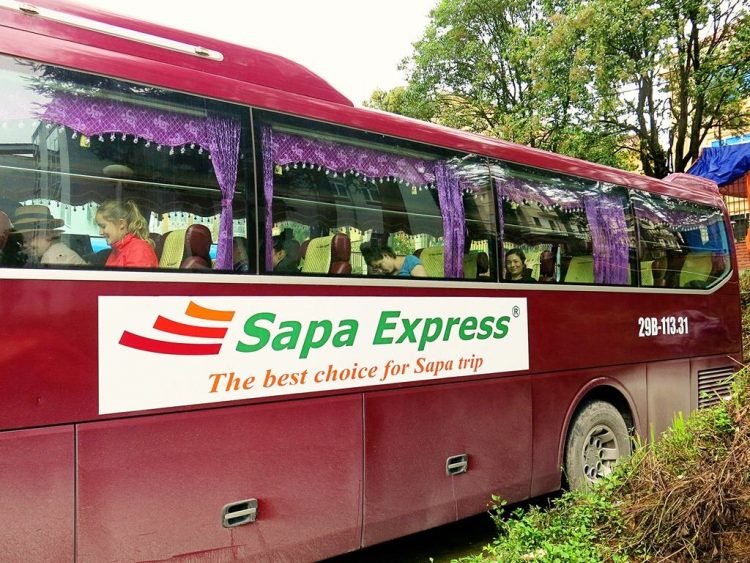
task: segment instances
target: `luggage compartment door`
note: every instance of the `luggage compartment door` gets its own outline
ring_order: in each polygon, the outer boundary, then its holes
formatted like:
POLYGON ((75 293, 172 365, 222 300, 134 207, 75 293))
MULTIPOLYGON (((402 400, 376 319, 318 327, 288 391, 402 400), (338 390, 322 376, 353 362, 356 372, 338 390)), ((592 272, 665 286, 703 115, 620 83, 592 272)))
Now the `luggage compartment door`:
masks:
POLYGON ((359 547, 362 464, 362 395, 351 395, 150 416, 79 425, 78 521, 78 558, 79 562, 163 560, 199 553, 207 560, 318 560, 359 547))
POLYGON ((72 425, 56 427, 0 432, 0 530, 0 561, 74 561, 74 433, 72 425))

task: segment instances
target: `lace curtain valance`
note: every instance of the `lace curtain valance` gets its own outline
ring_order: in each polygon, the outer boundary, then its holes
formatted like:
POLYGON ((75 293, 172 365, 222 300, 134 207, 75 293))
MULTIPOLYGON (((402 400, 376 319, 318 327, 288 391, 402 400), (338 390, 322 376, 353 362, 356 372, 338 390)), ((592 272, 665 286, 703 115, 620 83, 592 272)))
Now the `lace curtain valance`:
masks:
POLYGON ((638 218, 659 226, 663 225, 673 230, 686 231, 702 228, 708 228, 723 221, 721 213, 711 209, 696 206, 687 209, 684 204, 666 199, 659 201, 638 197, 635 201, 635 210, 638 218))

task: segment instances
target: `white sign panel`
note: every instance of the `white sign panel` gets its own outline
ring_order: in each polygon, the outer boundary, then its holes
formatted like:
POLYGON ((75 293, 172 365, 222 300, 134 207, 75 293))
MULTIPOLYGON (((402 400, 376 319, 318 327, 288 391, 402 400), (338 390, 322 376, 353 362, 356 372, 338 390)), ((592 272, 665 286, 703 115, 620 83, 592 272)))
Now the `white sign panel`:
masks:
POLYGON ((339 389, 347 389, 529 369, 527 304, 525 298, 251 297, 105 297, 99 297, 99 413, 105 414, 339 389))

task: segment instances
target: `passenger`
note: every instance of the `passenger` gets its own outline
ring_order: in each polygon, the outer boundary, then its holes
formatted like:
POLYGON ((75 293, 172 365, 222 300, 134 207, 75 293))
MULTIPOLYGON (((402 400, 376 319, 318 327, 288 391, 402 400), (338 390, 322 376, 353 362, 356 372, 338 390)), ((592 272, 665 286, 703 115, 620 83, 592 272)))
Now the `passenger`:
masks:
POLYGON ((249 260, 246 247, 246 240, 242 237, 233 237, 233 272, 249 272, 249 260))
POLYGON ((490 278, 490 263, 488 253, 481 251, 477 255, 477 278, 479 279, 490 278))
POLYGON ((389 246, 380 244, 377 240, 372 240, 361 244, 360 250, 365 261, 368 267, 368 273, 377 274, 392 275, 402 277, 426 277, 427 273, 420 259, 414 255, 402 256, 397 256, 389 246))
POLYGON ((103 202, 99 207, 96 216, 96 223, 99 228, 101 236, 105 237, 107 243, 111 246, 112 250, 105 263, 106 267, 145 268, 158 268, 158 261, 154 248, 153 242, 150 238, 147 223, 134 201, 121 202, 114 200, 103 202))
POLYGON ((23 235, 23 248, 32 262, 44 265, 84 265, 85 263, 81 256, 60 241, 63 232, 58 228, 63 226, 64 222, 60 219, 53 218, 48 207, 43 205, 26 205, 16 209, 14 221, 15 232, 23 235))
POLYGON ((537 282, 532 276, 532 270, 526 267, 525 261, 526 257, 522 249, 514 248, 505 253, 506 276, 505 281, 510 282, 537 282))
MULTIPOLYGON (((13 226, 8 216, 4 211, 0 210, 0 266, 7 267, 21 267, 27 264, 28 258, 24 249, 22 236, 14 230, 13 226)), ((19 204, 16 201, 14 208, 19 204)))
POLYGON ((280 235, 272 236, 273 243, 272 262, 274 273, 285 274, 295 274, 299 273, 299 264, 300 260, 299 243, 291 237, 290 231, 280 235))

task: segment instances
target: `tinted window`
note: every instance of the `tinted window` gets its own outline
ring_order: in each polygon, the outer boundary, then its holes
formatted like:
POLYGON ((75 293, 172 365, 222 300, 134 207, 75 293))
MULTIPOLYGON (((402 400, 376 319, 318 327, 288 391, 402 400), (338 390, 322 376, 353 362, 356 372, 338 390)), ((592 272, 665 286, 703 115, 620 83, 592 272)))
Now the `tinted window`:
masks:
POLYGON ((504 280, 513 282, 574 283, 613 285, 629 285, 635 282, 631 272, 635 238, 626 190, 620 187, 521 166, 496 163, 491 168, 496 187, 503 237, 504 280))
POLYGON ((637 220, 640 242, 639 252, 641 285, 649 287, 690 288, 698 289, 710 287, 729 272, 730 263, 727 237, 722 213, 719 209, 654 194, 639 193, 632 196, 637 220))
POLYGON ((246 207, 244 190, 235 190, 246 182, 246 136, 248 112, 238 107, 112 79, 4 57, 0 59, 0 80, 3 84, 2 123, 0 130, 0 208, 14 224, 14 233, 3 251, 3 266, 42 267, 103 267, 104 263, 120 267, 232 269, 232 235, 246 237, 246 207), (110 261, 111 245, 118 242, 117 226, 103 232, 96 222, 102 205, 127 210, 127 232, 151 246, 155 261, 110 261), (136 230, 133 209, 144 222, 136 230))
POLYGON ((321 125, 267 119, 260 127, 264 184, 265 218, 263 237, 266 241, 265 271, 286 274, 407 275, 408 264, 419 264, 429 278, 491 279, 495 277, 494 258, 496 244, 494 206, 486 163, 481 159, 372 135, 358 134, 321 125), (369 261, 368 247, 388 248, 393 259, 369 261))

